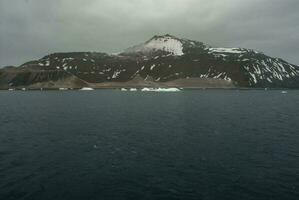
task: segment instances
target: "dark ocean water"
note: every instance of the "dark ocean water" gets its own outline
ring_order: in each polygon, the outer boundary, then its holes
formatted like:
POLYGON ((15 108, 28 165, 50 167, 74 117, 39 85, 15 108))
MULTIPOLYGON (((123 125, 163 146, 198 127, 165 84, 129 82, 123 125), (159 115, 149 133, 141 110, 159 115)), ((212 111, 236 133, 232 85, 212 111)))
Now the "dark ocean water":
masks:
POLYGON ((161 93, 123 92, 107 90, 80 92, 76 91, 20 92, 12 92, 0 91, 0 200, 21 200, 85 200, 108 199, 123 200, 145 199, 244 200, 299 200, 299 91, 289 91, 287 95, 277 91, 200 90, 175 93, 161 93))

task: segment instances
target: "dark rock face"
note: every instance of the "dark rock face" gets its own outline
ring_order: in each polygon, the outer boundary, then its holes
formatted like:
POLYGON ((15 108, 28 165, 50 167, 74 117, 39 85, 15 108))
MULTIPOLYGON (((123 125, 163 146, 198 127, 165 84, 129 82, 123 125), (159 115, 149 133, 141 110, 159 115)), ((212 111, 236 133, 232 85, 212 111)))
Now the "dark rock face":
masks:
POLYGON ((142 85, 142 81, 156 86, 162 85, 167 86, 167 83, 171 83, 176 82, 178 87, 206 87, 204 82, 207 81, 215 80, 211 87, 240 87, 263 88, 299 88, 299 67, 288 63, 284 60, 267 56, 262 53, 247 49, 237 48, 212 48, 200 42, 177 38, 169 35, 156 36, 144 43, 127 49, 122 53, 115 55, 110 55, 103 53, 86 52, 66 53, 56 53, 46 56, 39 60, 28 62, 18 67, 8 67, 0 70, 0 88, 19 87, 33 87, 46 86, 50 88, 63 87, 69 87, 76 88, 88 86, 97 87, 104 85, 114 87, 120 87, 137 78, 143 80, 136 82, 136 87, 142 85))

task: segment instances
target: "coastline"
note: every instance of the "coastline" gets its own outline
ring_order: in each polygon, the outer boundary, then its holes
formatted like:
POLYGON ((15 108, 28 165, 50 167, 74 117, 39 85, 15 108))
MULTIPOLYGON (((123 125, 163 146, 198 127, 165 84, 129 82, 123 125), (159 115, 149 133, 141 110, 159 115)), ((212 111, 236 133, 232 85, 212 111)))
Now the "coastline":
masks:
MULTIPOLYGON (((299 90, 299 88, 258 88, 238 87, 230 87, 232 88, 226 87, 186 87, 182 88, 182 87, 179 88, 173 87, 182 91, 195 90, 245 90, 259 90, 263 91, 272 90, 299 90)), ((24 91, 22 92, 31 91, 79 91, 83 89, 81 88, 0 88, 0 91, 24 91)), ((161 87, 110 87, 106 86, 108 87, 100 87, 94 88, 90 87, 91 90, 117 90, 122 91, 120 90, 124 89, 128 91, 130 91, 130 89, 136 89, 136 91, 140 91, 147 88, 152 89, 171 89, 173 88, 161 87)))

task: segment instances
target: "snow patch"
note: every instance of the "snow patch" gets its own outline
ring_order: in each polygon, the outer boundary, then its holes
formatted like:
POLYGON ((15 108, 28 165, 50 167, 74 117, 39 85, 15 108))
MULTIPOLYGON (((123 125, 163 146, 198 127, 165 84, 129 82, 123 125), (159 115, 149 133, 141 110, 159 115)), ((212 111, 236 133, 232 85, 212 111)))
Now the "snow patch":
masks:
POLYGON ((122 70, 118 70, 114 71, 114 73, 112 77, 112 79, 114 79, 118 78, 121 73, 127 70, 124 69, 122 70))
POLYGON ((150 69, 152 71, 156 66, 157 65, 153 64, 150 69))
POLYGON ((223 53, 238 54, 245 53, 246 51, 239 48, 209 48, 209 51, 213 53, 223 53))

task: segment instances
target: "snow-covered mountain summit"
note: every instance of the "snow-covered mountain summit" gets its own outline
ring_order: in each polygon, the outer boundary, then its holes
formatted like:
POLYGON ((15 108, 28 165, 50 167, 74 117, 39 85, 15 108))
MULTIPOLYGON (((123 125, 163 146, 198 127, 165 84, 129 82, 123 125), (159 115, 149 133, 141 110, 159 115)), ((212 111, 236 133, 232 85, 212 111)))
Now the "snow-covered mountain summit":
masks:
POLYGON ((156 51, 162 51, 170 53, 175 56, 180 56, 184 55, 183 48, 183 42, 179 39, 171 35, 167 34, 165 35, 159 36, 155 36, 146 42, 132 47, 125 50, 124 53, 142 53, 147 54, 156 51))
POLYGON ((207 45, 201 42, 185 39, 180 38, 167 34, 165 35, 157 35, 153 37, 149 40, 143 43, 134 46, 124 50, 121 54, 142 54, 146 55, 150 54, 154 54, 160 51, 174 56, 182 56, 190 51, 190 49, 203 50, 211 54, 242 54, 246 53, 250 51, 255 53, 259 53, 253 50, 238 48, 214 48, 207 45))

